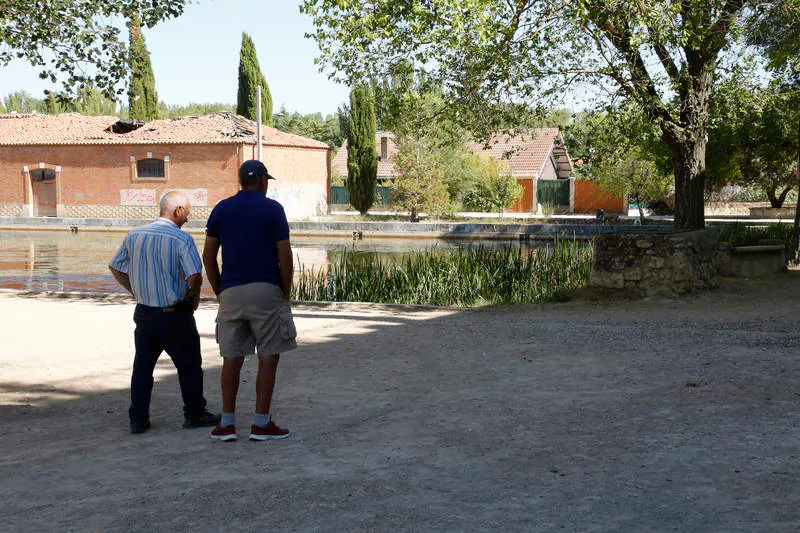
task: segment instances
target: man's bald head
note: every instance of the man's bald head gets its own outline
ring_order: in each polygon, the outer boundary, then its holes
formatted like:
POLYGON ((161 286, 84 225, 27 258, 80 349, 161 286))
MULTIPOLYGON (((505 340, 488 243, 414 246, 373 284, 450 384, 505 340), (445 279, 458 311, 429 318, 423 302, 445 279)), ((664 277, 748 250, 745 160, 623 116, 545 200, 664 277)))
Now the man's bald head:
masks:
POLYGON ((190 203, 187 197, 182 193, 175 191, 170 191, 163 196, 160 202, 160 217, 166 218, 176 223, 180 227, 187 222, 190 210, 190 203))
POLYGON ((163 196, 160 202, 160 215, 163 216, 172 214, 176 208, 181 207, 185 209, 189 208, 189 202, 187 197, 183 194, 176 191, 170 191, 163 196))

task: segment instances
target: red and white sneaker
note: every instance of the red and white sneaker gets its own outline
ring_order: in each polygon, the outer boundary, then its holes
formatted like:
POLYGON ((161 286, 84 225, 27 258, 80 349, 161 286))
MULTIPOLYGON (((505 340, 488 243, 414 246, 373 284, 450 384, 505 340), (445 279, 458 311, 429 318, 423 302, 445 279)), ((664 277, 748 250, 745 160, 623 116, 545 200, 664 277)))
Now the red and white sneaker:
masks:
POLYGON ((210 435, 212 439, 224 441, 236 441, 238 438, 234 425, 230 425, 223 427, 218 425, 211 431, 210 435))
POLYGON ((264 428, 255 425, 251 425, 251 432, 249 436, 249 440, 260 441, 275 439, 283 439, 289 437, 290 433, 288 429, 281 428, 271 421, 264 428))

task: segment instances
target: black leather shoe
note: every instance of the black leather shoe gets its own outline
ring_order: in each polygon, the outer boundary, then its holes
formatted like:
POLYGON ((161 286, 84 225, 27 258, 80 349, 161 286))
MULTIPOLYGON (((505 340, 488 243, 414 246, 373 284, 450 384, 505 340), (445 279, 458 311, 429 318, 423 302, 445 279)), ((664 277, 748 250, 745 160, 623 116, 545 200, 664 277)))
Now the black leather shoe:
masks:
POLYGON ((189 429, 193 428, 215 426, 221 421, 221 415, 211 413, 211 412, 206 411, 203 415, 185 419, 183 426, 183 428, 189 429))
POLYGON ((130 433, 135 434, 140 434, 145 432, 150 429, 151 425, 149 421, 145 422, 130 422, 130 433))

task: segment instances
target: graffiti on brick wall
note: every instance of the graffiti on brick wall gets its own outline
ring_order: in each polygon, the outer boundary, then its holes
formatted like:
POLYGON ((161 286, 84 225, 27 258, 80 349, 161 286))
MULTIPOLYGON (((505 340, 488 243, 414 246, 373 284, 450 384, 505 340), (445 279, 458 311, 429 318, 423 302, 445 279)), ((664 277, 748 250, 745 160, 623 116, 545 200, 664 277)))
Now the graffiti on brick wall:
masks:
POLYGON ((133 206, 151 206, 156 205, 156 191, 153 189, 120 189, 120 205, 133 206))
POLYGON ((208 206, 208 193, 207 189, 198 189, 173 189, 164 191, 161 196, 162 196, 168 192, 174 191, 185 195, 189 200, 192 206, 208 206))

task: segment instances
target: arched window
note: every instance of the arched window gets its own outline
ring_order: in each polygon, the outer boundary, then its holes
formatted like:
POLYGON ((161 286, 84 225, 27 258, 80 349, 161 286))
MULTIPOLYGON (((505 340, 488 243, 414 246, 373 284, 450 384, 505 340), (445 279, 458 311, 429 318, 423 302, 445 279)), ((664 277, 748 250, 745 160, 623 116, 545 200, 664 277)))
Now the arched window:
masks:
POLYGON ((148 158, 146 159, 141 159, 136 161, 137 167, 137 177, 141 179, 144 178, 165 178, 165 170, 164 159, 148 158))

